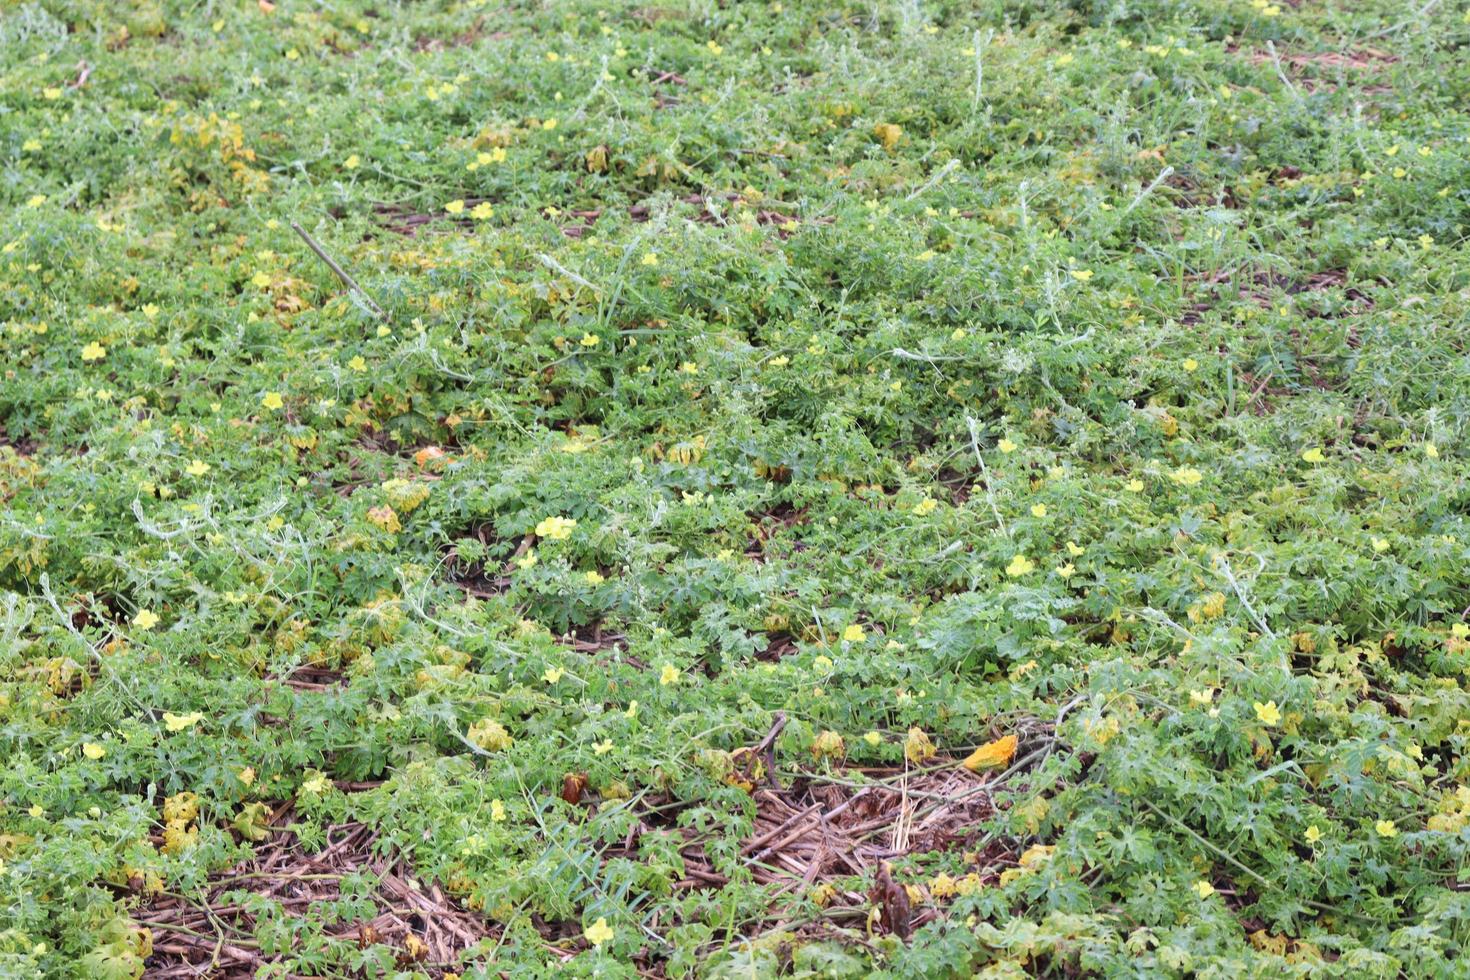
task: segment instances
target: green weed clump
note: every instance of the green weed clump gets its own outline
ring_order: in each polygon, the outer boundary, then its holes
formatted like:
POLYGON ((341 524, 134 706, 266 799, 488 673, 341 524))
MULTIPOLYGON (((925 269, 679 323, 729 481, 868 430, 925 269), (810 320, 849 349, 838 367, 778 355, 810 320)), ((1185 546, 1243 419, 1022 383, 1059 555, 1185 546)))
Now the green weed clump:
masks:
POLYGON ((31 0, 0 5, 0 968, 5 976, 363 976, 1446 977, 1462 975, 1470 928, 1470 489, 1470 259, 1470 18, 1463 5, 1179 0, 556 3, 31 0))

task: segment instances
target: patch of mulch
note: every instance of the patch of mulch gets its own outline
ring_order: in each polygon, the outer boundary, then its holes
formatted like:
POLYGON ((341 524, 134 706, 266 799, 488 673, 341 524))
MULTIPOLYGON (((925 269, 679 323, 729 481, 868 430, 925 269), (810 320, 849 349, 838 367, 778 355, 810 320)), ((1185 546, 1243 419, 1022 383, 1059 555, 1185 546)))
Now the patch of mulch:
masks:
POLYGON ((349 686, 349 681, 344 671, 328 667, 307 665, 295 669, 285 676, 277 678, 284 685, 300 691, 325 691, 349 686))
MULTIPOLYGON (((1212 288, 1235 278, 1238 298, 1248 299, 1267 309, 1274 303, 1274 295, 1278 290, 1292 296, 1324 292, 1340 289, 1345 300, 1351 305, 1335 312, 1307 309, 1304 315, 1323 318, 1358 315, 1372 310, 1375 305, 1371 297, 1358 288, 1348 285, 1349 275, 1346 269, 1330 269, 1312 273, 1303 278, 1293 278, 1267 271, 1238 275, 1233 270, 1223 269, 1211 273, 1187 277, 1198 285, 1212 288)), ((1207 296, 1192 304, 1183 314, 1181 322, 1188 327, 1203 322, 1204 314, 1215 307, 1215 298, 1207 296)))
MULTIPOLYGON (((1276 52, 1282 64, 1297 70, 1312 68, 1323 69, 1349 69, 1357 71, 1373 71, 1398 61, 1398 57, 1390 53, 1370 47, 1360 47, 1343 52, 1276 52)), ((1248 50, 1238 47, 1227 48, 1230 53, 1240 54, 1254 65, 1272 64, 1274 60, 1269 50, 1255 49, 1248 50)))
MULTIPOLYGON (((783 915, 779 896, 807 894, 823 886, 827 901, 863 918, 870 907, 864 882, 884 880, 890 862, 913 855, 967 851, 971 871, 989 884, 1015 863, 1018 849, 1009 842, 982 838, 978 825, 997 811, 993 795, 1001 786, 999 774, 970 772, 953 759, 923 770, 855 768, 799 775, 788 787, 774 779, 773 743, 785 720, 778 714, 777 723, 759 745, 731 753, 732 779, 748 783, 757 813, 750 835, 741 842, 740 857, 757 883, 772 886, 772 921, 783 915)), ((644 833, 676 833, 685 839, 679 850, 684 862, 684 876, 672 886, 677 890, 719 889, 730 881, 707 855, 699 832, 677 824, 678 807, 665 800, 652 800, 624 841, 605 851, 604 858, 638 859, 639 840, 644 833)), ((941 913, 933 906, 915 912, 909 924, 916 927, 941 913)))
POLYGON ((411 205, 401 203, 381 202, 373 204, 373 210, 383 227, 387 230, 406 237, 417 237, 419 231, 434 223, 446 223, 462 231, 472 230, 477 222, 468 212, 476 206, 490 199, 484 198, 464 198, 464 211, 454 215, 444 211, 432 212, 419 212, 411 205))
POLYGON ((19 456, 32 456, 40 445, 36 440, 23 437, 11 437, 4 424, 0 422, 0 450, 7 449, 13 450, 19 456))
POLYGON ((274 828, 269 839, 257 845, 255 857, 213 875, 195 897, 168 894, 155 899, 136 913, 136 924, 153 932, 153 953, 147 960, 145 975, 156 980, 208 977, 224 980, 244 980, 282 959, 262 952, 254 938, 255 916, 248 910, 267 898, 291 916, 305 916, 315 908, 343 908, 344 896, 341 885, 346 877, 366 875, 376 885, 369 894, 374 914, 354 919, 320 916, 327 936, 360 946, 383 945, 392 948, 398 964, 437 978, 457 969, 461 954, 492 935, 490 923, 445 896, 437 884, 417 881, 412 870, 363 823, 351 822, 331 826, 326 833, 327 846, 317 854, 306 854, 295 834, 284 827, 292 808, 288 802, 272 813, 268 824, 274 828))

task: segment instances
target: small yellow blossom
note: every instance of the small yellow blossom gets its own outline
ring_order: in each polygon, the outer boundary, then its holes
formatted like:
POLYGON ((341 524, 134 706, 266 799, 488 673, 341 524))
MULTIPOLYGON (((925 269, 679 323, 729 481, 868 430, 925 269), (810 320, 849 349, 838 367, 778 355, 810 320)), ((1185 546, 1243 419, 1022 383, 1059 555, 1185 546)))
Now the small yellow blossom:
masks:
POLYGON ((282 408, 284 403, 281 394, 277 392, 268 392, 263 397, 261 402, 262 406, 268 410, 278 410, 282 408))
POLYGON ((186 471, 190 476, 201 477, 207 474, 212 468, 209 464, 195 458, 186 468, 186 471))
POLYGON ((922 501, 913 507, 911 512, 917 516, 926 516, 934 511, 938 505, 938 501, 930 497, 925 497, 922 501))
POLYGON ((107 349, 97 342, 93 341, 84 346, 81 353, 82 360, 85 362, 93 362, 101 359, 105 357, 107 353, 107 349))
POLYGON ((503 802, 499 799, 491 800, 491 819, 495 822, 504 822, 506 819, 506 810, 503 802))
POLYGON ((465 201, 458 199, 445 203, 444 208, 445 212, 454 215, 461 213, 465 207, 465 201))
POLYGON ((1047 506, 1043 503, 1038 503, 1033 505, 1030 509, 1032 516, 1039 518, 1045 517, 1047 513, 1047 506))
POLYGON ((1304 834, 1304 839, 1310 844, 1315 844, 1321 840, 1323 835, 1320 829, 1314 824, 1307 828, 1304 834))
POLYGON ((99 744, 91 742, 85 742, 82 746, 82 752, 85 757, 94 761, 102 759, 106 754, 106 750, 99 744))
POLYGON ((1182 363, 1183 369, 1187 372, 1194 372, 1199 367, 1199 363, 1195 358, 1191 357, 1185 359, 1182 363))
POLYGON ((535 533, 538 537, 553 540, 564 540, 570 537, 577 524, 577 520, 556 516, 550 516, 539 522, 535 528, 535 533))
POLYGON ((1198 469, 1191 467, 1182 467, 1175 470, 1170 474, 1170 478, 1175 482, 1183 486, 1194 486, 1199 484, 1203 480, 1203 476, 1198 469))
POLYGON ((149 609, 140 609, 136 614, 132 621, 133 625, 142 630, 150 630, 160 622, 160 617, 149 609))
POLYGON ((1017 553, 1006 567, 1006 574, 1012 577, 1020 577, 1031 573, 1035 568, 1034 563, 1023 555, 1017 553))
POLYGON ((564 669, 560 667, 548 668, 543 672, 542 678, 545 682, 553 685, 558 683, 564 674, 564 669))
POLYGON ((680 671, 673 666, 665 664, 660 672, 660 684, 663 686, 669 686, 677 683, 680 678, 680 671))
POLYGON ((842 636, 843 640, 850 643, 862 643, 865 639, 865 632, 862 626, 858 624, 850 624, 844 630, 842 636))
POLYGON ((178 715, 171 712, 164 712, 161 717, 168 732, 175 733, 180 732, 193 726, 203 720, 203 714, 197 711, 184 715, 178 715))
POLYGON ((1325 456, 1321 448, 1314 447, 1304 451, 1301 455, 1301 459, 1306 462, 1315 464, 1325 461, 1325 456))
POLYGON ((1398 831, 1394 821, 1385 819, 1377 821, 1374 826, 1378 836, 1385 838, 1391 838, 1397 835, 1398 831))
POLYGON ((599 917, 595 922, 584 930, 584 936, 594 947, 598 947, 613 938, 615 934, 612 928, 608 926, 605 917, 599 917))
POLYGON ((1215 889, 1212 884, 1204 880, 1199 880, 1191 887, 1200 899, 1207 899, 1215 893, 1215 889))
POLYGON ((1276 726, 1280 721, 1282 716, 1277 704, 1273 700, 1264 703, 1254 702, 1253 706, 1256 717, 1264 724, 1268 726, 1276 726))
POLYGON ((1009 454, 1018 448, 1017 444, 1008 438, 1003 438, 996 444, 1002 453, 1009 454))

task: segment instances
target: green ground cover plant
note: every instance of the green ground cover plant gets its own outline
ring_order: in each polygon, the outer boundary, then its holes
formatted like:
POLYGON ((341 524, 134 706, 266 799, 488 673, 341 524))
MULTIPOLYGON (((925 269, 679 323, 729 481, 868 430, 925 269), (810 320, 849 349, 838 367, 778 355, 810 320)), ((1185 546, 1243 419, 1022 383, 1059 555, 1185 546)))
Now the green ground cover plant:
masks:
POLYGON ((1458 977, 1470 970, 1470 687, 1470 257, 1470 12, 1463 1, 1311 0, 424 1, 11 0, 0 4, 0 975, 20 977, 346 976, 1458 977))

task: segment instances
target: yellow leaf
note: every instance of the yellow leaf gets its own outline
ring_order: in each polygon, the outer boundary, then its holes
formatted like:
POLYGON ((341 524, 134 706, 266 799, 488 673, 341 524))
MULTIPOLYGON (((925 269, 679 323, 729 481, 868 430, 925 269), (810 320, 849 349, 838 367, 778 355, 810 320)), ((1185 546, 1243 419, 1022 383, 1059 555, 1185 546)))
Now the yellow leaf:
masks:
POLYGON ((1002 738, 984 744, 971 753, 961 764, 971 771, 980 771, 984 769, 1005 767, 1015 756, 1018 741, 1016 735, 1008 735, 1002 738))
POLYGON ((937 750, 929 736, 921 729, 915 726, 909 729, 904 745, 904 754, 909 763, 916 766, 921 765, 936 755, 937 750))

